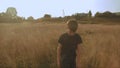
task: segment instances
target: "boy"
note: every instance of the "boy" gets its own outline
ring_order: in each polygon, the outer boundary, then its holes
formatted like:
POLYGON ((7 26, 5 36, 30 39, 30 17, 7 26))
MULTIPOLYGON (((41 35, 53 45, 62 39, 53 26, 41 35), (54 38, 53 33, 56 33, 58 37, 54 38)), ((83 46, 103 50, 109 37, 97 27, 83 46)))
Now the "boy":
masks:
POLYGON ((67 22, 67 24, 69 31, 68 32, 61 35, 58 41, 59 44, 57 48, 57 63, 59 68, 76 68, 76 49, 78 51, 79 50, 78 47, 79 49, 81 42, 82 44, 82 40, 81 37, 76 33, 77 27, 78 29, 78 25, 77 21, 73 20, 71 20, 67 22))

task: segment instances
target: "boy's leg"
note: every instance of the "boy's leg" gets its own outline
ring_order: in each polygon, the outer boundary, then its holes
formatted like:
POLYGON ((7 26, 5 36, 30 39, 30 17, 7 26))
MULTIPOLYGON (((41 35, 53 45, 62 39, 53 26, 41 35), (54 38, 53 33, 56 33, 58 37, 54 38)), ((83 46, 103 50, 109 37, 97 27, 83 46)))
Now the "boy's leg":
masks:
POLYGON ((60 66, 62 67, 60 68, 76 68, 76 60, 74 59, 70 59, 68 60, 64 60, 62 61, 60 66))
POLYGON ((76 60, 74 59, 72 59, 69 66, 71 67, 69 68, 76 68, 76 60))

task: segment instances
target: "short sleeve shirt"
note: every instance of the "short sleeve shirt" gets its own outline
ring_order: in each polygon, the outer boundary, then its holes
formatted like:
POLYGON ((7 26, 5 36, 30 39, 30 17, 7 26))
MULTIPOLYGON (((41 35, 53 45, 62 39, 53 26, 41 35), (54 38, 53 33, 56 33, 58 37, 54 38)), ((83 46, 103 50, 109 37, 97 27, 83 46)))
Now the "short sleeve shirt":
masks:
POLYGON ((73 57, 71 56, 76 56, 76 51, 78 44, 81 44, 82 42, 82 40, 79 34, 75 33, 77 34, 72 35, 72 36, 67 33, 63 33, 65 34, 62 34, 58 40, 58 44, 59 42, 62 46, 61 51, 61 56, 67 56, 71 57, 69 56, 73 57))

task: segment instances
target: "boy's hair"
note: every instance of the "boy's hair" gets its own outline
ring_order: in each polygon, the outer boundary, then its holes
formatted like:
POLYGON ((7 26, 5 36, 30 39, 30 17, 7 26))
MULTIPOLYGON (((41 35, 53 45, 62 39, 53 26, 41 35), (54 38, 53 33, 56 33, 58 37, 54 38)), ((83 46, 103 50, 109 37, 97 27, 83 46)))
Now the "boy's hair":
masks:
POLYGON ((76 32, 77 28, 78 28, 78 24, 76 20, 69 20, 67 23, 68 27, 71 31, 76 32))

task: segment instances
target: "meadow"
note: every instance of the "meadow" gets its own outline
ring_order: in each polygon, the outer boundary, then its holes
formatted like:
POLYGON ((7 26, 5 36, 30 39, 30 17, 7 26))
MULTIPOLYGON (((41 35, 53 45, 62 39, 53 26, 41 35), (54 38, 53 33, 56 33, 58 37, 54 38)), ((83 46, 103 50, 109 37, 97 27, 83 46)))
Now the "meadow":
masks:
MULTIPOLYGON (((0 68, 57 68, 56 61, 56 51, 58 44, 58 39, 61 34, 66 32, 67 30, 66 24, 64 23, 53 23, 49 24, 45 23, 6 23, 0 23, 0 68)), ((77 33, 79 33, 81 35, 83 42, 81 49, 80 57, 76 57, 81 59, 79 63, 77 63, 79 67, 77 68, 120 68, 120 25, 114 25, 96 24, 79 24, 79 27, 77 33)))

